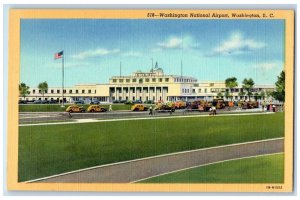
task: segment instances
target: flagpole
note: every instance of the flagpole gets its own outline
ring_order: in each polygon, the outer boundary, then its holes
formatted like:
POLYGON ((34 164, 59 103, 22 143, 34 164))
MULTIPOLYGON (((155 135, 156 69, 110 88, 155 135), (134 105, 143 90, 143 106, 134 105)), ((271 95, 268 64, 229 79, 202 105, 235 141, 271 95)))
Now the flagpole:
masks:
POLYGON ((64 55, 65 57, 64 52, 63 50, 62 63, 62 106, 60 107, 64 107, 64 55))

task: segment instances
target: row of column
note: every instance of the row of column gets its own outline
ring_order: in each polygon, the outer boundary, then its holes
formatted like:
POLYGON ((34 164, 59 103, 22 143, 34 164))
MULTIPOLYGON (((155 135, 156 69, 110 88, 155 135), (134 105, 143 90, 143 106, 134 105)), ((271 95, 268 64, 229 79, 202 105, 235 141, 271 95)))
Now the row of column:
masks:
POLYGON ((112 98, 112 100, 133 100, 131 101, 138 100, 145 101, 150 100, 157 101, 161 100, 166 101, 166 99, 168 91, 168 87, 111 87, 110 90, 110 95, 112 98))

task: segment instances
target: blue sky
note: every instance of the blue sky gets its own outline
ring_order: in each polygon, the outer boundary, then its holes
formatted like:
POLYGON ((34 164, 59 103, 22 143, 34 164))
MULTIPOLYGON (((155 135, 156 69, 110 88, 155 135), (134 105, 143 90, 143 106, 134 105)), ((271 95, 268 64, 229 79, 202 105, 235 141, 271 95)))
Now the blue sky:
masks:
POLYGON ((183 62, 183 75, 196 77, 200 82, 211 80, 222 81, 229 77, 236 76, 240 85, 244 78, 253 78, 256 84, 274 84, 280 72, 284 67, 284 20, 165 20, 111 19, 84 19, 80 20, 46 19, 22 19, 21 24, 21 81, 32 87, 36 87, 40 82, 47 81, 50 87, 61 86, 61 60, 54 60, 54 54, 64 49, 65 63, 65 86, 83 83, 108 83, 110 76, 119 75, 119 66, 122 61, 122 75, 128 75, 137 70, 147 71, 151 70, 151 58, 159 63, 157 64, 164 69, 165 74, 180 75, 180 63, 183 62))

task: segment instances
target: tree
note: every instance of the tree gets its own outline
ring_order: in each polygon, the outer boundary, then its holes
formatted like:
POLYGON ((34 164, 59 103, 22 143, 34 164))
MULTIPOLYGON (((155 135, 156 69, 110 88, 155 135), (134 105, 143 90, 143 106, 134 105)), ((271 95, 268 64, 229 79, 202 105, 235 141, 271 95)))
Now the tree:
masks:
POLYGON ((253 82, 252 78, 247 79, 245 78, 242 83, 243 83, 242 87, 247 91, 247 95, 250 101, 250 95, 251 97, 252 93, 251 91, 254 85, 254 80, 253 82))
POLYGON ((220 91, 217 95, 219 98, 223 97, 223 95, 220 91))
POLYGON ((224 95, 226 98, 227 100, 230 96, 230 93, 227 91, 225 91, 224 95))
POLYGON ((45 91, 49 90, 48 89, 48 85, 46 81, 45 82, 39 83, 38 88, 40 90, 42 95, 43 95, 43 99, 44 97, 45 91))
POLYGON ((255 101, 257 101, 258 99, 262 99, 261 98, 260 94, 256 92, 254 95, 255 101))
POLYGON ((23 97, 25 101, 25 97, 30 94, 29 88, 30 87, 25 84, 25 83, 21 82, 23 83, 19 84, 19 95, 23 97))
POLYGON ((278 79, 276 83, 275 82, 276 88, 274 92, 272 92, 272 96, 277 100, 283 102, 285 102, 285 71, 283 70, 277 78, 278 79))
POLYGON ((260 95, 263 100, 265 99, 266 93, 263 91, 261 91, 260 95))
POLYGON ((242 92, 240 92, 237 94, 241 97, 240 98, 244 97, 246 93, 241 91, 242 92))
POLYGON ((232 88, 236 87, 238 86, 237 79, 236 77, 229 77, 231 78, 227 78, 225 81, 225 84, 228 89, 229 87, 229 94, 230 92, 229 96, 231 97, 231 101, 233 96, 231 92, 232 88))

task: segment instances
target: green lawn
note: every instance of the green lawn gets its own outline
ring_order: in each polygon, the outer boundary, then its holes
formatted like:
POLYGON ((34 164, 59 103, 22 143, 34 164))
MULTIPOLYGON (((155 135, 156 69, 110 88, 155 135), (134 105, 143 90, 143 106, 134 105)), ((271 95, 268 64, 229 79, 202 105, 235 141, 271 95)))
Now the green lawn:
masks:
MULTIPOLYGON (((19 112, 61 112, 65 111, 68 106, 69 105, 65 105, 64 109, 63 107, 62 109, 61 105, 55 104, 39 104, 41 105, 33 104, 30 104, 26 105, 19 105, 19 112)), ((130 110, 130 109, 132 105, 118 104, 112 104, 112 109, 115 110, 130 110)), ((86 109, 87 109, 89 105, 80 105, 78 106, 82 106, 86 109)), ((101 105, 102 107, 109 108, 109 105, 101 105)))
POLYGON ((182 171, 172 173, 156 177, 144 180, 138 183, 283 183, 284 178, 283 174, 284 170, 284 158, 283 154, 275 154, 273 155, 269 155, 252 158, 248 158, 231 161, 226 161, 222 163, 214 164, 209 165, 190 169, 182 171))
POLYGON ((270 115, 234 116, 187 118, 177 118, 163 119, 102 122, 79 124, 37 126, 19 127, 19 180, 23 181, 69 171, 99 165, 163 154, 207 147, 250 141, 280 137, 284 136, 284 113, 277 113, 270 115))

